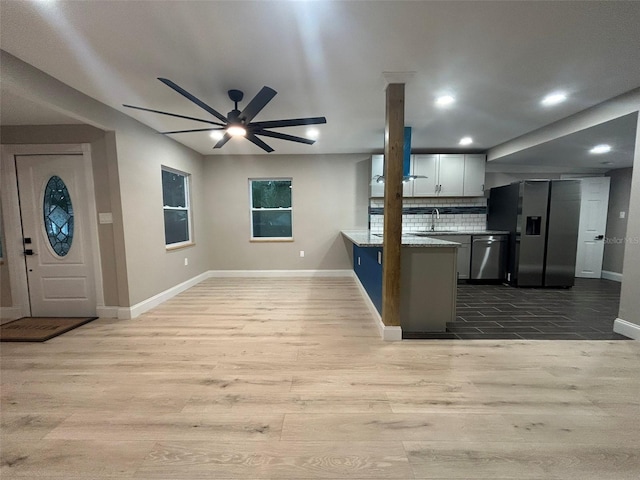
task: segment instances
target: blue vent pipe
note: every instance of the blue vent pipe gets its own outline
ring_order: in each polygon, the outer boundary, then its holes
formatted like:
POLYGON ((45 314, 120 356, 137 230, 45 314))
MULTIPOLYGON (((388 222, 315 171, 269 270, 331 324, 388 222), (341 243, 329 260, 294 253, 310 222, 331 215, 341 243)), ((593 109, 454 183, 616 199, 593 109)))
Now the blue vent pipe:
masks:
POLYGON ((403 177, 408 177, 410 174, 410 165, 411 143, 411 127, 404 127, 404 133, 403 156, 403 177))

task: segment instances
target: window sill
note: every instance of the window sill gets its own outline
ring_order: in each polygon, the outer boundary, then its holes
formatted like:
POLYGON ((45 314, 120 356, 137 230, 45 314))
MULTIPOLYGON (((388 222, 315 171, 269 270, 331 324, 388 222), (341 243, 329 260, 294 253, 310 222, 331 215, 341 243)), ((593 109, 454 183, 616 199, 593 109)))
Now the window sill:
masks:
POLYGON ((194 242, 187 242, 183 243, 167 245, 165 247, 167 252, 172 251, 179 250, 195 246, 197 244, 194 242))
POLYGON ((250 238, 250 242, 253 243, 268 243, 281 242, 279 243, 286 242, 292 242, 295 240, 292 238, 273 238, 266 237, 262 238, 250 238))

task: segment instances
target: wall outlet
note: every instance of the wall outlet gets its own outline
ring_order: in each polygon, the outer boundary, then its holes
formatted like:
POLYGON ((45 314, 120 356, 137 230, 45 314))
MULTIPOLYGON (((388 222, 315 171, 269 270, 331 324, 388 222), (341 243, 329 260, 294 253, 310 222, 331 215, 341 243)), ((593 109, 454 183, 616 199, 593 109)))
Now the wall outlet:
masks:
POLYGON ((184 259, 184 265, 187 266, 188 266, 188 259, 186 256, 184 259))
POLYGON ((305 252, 301 250, 299 253, 300 257, 304 257, 305 256, 305 252))
POLYGON ((620 219, 624 219, 626 215, 626 212, 624 211, 620 211, 619 216, 620 219))

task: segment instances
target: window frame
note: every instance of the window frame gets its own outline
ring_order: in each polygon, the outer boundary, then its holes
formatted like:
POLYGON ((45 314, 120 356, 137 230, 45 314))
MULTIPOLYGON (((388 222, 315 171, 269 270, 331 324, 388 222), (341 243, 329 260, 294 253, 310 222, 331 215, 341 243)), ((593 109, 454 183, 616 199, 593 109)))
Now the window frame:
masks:
POLYGON ((249 207, 250 239, 251 242, 294 242, 293 229, 293 218, 294 214, 293 207, 294 202, 293 193, 293 177, 278 177, 268 178, 261 177, 257 178, 248 178, 248 185, 249 207), (275 182, 277 181, 286 181, 290 182, 291 196, 291 207, 266 208, 253 208, 253 182, 275 182), (254 234, 254 212, 276 211, 289 211, 291 220, 291 237, 256 237, 254 234))
POLYGON ((191 174, 174 168, 163 165, 161 165, 161 186, 163 213, 163 220, 165 249, 168 251, 182 248, 196 244, 193 239, 193 224, 191 200, 191 174), (162 172, 165 171, 183 177, 184 181, 185 201, 185 207, 173 207, 164 205, 164 185, 162 182, 162 172), (171 243, 166 243, 166 227, 165 212, 168 211, 186 211, 187 215, 188 228, 187 229, 188 238, 184 241, 171 243))

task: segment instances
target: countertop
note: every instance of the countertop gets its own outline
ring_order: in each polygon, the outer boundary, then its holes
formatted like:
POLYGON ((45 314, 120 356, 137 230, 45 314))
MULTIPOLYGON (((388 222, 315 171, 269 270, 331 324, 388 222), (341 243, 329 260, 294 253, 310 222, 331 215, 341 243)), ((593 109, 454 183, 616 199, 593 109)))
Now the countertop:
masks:
MULTIPOLYGON (((383 239, 381 234, 372 234, 370 230, 350 230, 346 231, 342 231, 343 236, 359 247, 374 247, 383 245, 383 239)), ((402 246, 409 247, 457 247, 461 245, 457 242, 453 242, 430 237, 421 237, 409 235, 402 235, 402 246)))

